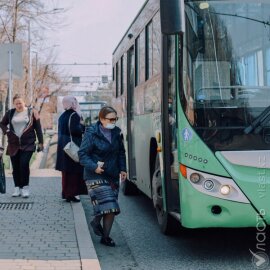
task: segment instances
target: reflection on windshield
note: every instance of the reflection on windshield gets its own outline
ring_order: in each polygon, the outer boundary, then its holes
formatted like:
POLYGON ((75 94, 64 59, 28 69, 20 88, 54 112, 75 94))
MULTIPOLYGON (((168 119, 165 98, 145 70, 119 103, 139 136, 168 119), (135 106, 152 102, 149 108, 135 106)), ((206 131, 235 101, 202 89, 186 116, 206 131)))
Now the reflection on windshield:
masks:
POLYGON ((250 134, 254 129, 254 133, 256 134, 259 134, 264 127, 267 127, 268 121, 269 123, 270 111, 270 106, 268 106, 251 124, 243 130, 245 134, 250 134))
POLYGON ((190 122, 201 137, 213 150, 252 149, 270 149, 270 116, 265 119, 260 131, 253 129, 248 133, 244 132, 262 113, 270 104, 270 26, 269 22, 270 4, 265 1, 253 3, 245 1, 213 1, 209 2, 189 1, 186 5, 186 32, 184 38, 184 64, 183 69, 184 95, 182 95, 182 103, 185 108, 186 115, 190 122))

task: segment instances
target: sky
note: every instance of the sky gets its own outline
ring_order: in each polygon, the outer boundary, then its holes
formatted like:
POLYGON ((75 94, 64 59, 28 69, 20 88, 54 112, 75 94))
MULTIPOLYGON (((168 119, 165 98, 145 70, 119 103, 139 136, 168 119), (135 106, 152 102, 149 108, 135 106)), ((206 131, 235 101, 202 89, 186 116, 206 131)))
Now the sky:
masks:
MULTIPOLYGON (((49 32, 47 42, 51 46, 55 46, 54 50, 57 55, 55 62, 63 64, 70 63, 107 63, 111 64, 112 57, 112 53, 125 33, 131 23, 143 5, 146 0, 58 0, 57 8, 63 8, 68 9, 64 16, 64 23, 67 25, 57 31, 49 32)), ((61 66, 74 76, 98 75, 111 74, 111 65, 95 66, 76 66, 61 66)))

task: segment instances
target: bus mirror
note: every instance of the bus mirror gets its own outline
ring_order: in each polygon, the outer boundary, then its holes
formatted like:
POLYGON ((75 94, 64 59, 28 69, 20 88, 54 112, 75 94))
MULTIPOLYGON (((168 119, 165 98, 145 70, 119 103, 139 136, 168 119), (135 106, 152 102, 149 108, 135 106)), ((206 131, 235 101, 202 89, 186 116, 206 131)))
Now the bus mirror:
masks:
POLYGON ((184 4, 184 0, 160 0, 160 9, 161 25, 161 29, 162 33, 166 35, 173 34, 177 34, 183 32, 185 32, 185 21, 184 4))

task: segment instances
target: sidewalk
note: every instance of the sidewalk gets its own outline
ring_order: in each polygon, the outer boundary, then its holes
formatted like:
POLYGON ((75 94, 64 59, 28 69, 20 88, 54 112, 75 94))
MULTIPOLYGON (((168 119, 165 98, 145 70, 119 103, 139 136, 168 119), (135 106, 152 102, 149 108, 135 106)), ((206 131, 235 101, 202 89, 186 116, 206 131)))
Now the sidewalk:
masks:
POLYGON ((20 197, 14 198, 10 196, 13 191, 13 181, 9 171, 6 172, 7 180, 7 194, 0 194, 0 270, 100 270, 100 265, 90 236, 83 209, 81 203, 68 203, 61 199, 61 178, 59 172, 52 169, 39 169, 37 170, 31 170, 30 189, 31 193, 28 199, 20 197))

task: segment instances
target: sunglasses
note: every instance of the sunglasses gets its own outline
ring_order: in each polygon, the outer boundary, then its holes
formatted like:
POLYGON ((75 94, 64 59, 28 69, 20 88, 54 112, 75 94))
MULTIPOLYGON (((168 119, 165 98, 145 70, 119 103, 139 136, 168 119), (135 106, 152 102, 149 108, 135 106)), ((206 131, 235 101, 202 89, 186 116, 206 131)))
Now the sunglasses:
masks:
POLYGON ((116 122, 118 119, 118 117, 114 118, 104 118, 110 121, 111 122, 116 122))

